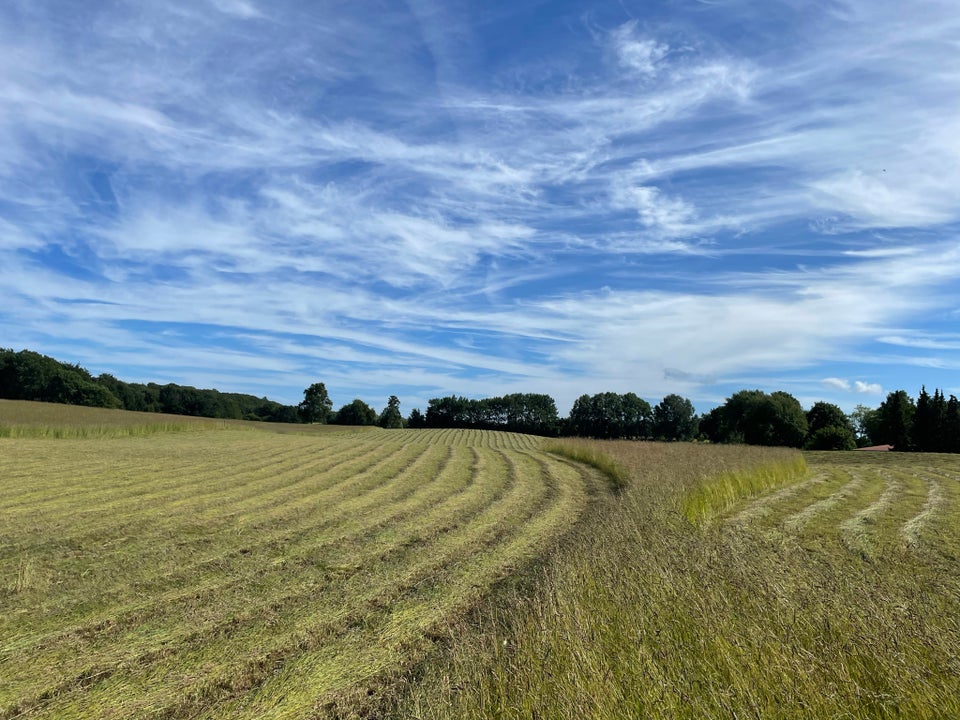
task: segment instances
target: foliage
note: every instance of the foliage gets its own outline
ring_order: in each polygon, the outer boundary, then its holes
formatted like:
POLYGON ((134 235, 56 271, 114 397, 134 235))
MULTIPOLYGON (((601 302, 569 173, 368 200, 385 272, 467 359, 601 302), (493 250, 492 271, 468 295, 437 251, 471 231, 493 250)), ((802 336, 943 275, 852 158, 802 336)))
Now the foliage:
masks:
POLYGON ((565 434, 602 439, 641 439, 649 437, 651 433, 652 410, 647 402, 633 393, 619 394, 610 391, 593 395, 581 395, 575 402, 570 412, 565 434))
POLYGON ((298 407, 298 415, 304 423, 318 423, 323 424, 329 421, 332 410, 332 403, 324 383, 320 382, 312 384, 304 390, 304 398, 298 407))
POLYGON ((848 426, 840 426, 832 425, 819 428, 809 435, 804 447, 809 450, 852 450, 856 448, 857 444, 853 434, 848 426))
POLYGON ((787 393, 779 391, 768 394, 760 390, 743 390, 734 394, 721 406, 713 411, 701 421, 701 429, 713 442, 741 442, 754 445, 769 446, 802 447, 807 434, 807 417, 798 401, 787 393))
POLYGON ((378 417, 374 409, 359 398, 340 408, 337 412, 334 422, 339 425, 364 426, 369 426, 376 425, 378 417))
POLYGON ((378 419, 378 423, 380 427, 390 429, 404 428, 404 421, 400 409, 400 399, 395 395, 391 395, 388 400, 387 405, 383 410, 378 419))
POLYGON ((878 410, 877 437, 873 439, 880 443, 892 445, 895 450, 906 451, 913 449, 913 426, 916 409, 914 402, 904 390, 898 390, 889 394, 878 410))
POLYGON ((477 400, 457 396, 429 399, 424 422, 428 428, 458 428, 493 429, 549 436, 555 436, 560 428, 555 402, 549 395, 532 393, 517 393, 504 396, 477 400))
POLYGON ((419 408, 414 408, 411 412, 407 422, 408 427, 412 429, 422 429, 427 427, 425 417, 422 413, 419 408))
POLYGON ((0 349, 0 398, 59 403, 66 404, 226 419, 244 419, 277 422, 297 422, 296 409, 267 399, 243 394, 229 393, 172 384, 167 385, 127 383, 109 374, 92 377, 88 371, 78 365, 72 365, 26 350, 18 352, 0 349))
POLYGON ((675 394, 668 394, 653 410, 653 436, 660 440, 673 441, 686 441, 695 438, 698 432, 698 420, 692 403, 687 399, 675 394))
POLYGON ((877 409, 870 408, 862 404, 858 404, 853 413, 850 414, 849 418, 854 429, 855 439, 858 447, 864 447, 876 444, 879 444, 879 423, 879 413, 877 409))

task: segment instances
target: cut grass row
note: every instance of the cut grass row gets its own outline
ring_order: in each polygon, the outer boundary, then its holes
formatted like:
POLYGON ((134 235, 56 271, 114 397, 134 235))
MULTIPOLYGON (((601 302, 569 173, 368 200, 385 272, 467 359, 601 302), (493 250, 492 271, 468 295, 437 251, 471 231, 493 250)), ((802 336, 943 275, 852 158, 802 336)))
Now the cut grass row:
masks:
POLYGON ((527 436, 471 431, 377 431, 364 433, 270 434, 229 427, 212 432, 60 438, 40 436, 0 440, 0 695, 0 717, 304 717, 350 706, 360 687, 379 693, 382 678, 397 677, 430 647, 430 637, 476 603, 496 581, 523 567, 561 537, 583 512, 602 482, 598 475, 536 450, 541 440, 527 436))
POLYGON ((960 718, 960 460, 951 456, 808 454, 809 472, 801 474, 796 456, 771 455, 755 449, 599 443, 594 447, 629 472, 630 482, 614 506, 550 563, 531 595, 517 595, 487 607, 459 630, 457 645, 427 668, 393 713, 399 718, 690 718, 713 717, 800 718, 960 718), (714 492, 718 480, 741 477, 736 494, 714 492), (689 517, 690 502, 716 497, 717 506, 689 517))

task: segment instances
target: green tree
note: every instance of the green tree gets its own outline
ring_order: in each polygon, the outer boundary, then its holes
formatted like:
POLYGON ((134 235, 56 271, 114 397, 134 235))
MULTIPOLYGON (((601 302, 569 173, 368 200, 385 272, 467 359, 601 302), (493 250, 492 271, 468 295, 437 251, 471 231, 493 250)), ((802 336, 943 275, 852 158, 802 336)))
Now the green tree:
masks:
POLYGON ((871 408, 861 404, 858 404, 850 415, 850 421, 853 427, 855 437, 858 447, 864 447, 879 443, 879 413, 877 409, 871 408))
POLYGON ((302 421, 306 423, 327 423, 332 410, 332 402, 327 392, 325 384, 321 382, 312 384, 304 390, 304 398, 298 407, 298 413, 302 421))
POLYGON ((811 450, 854 450, 857 445, 852 431, 849 427, 832 425, 819 428, 809 435, 805 444, 805 448, 811 450))
POLYGON ((853 429, 850 425, 849 419, 840 407, 834 404, 821 401, 815 403, 807 412, 808 431, 811 435, 821 429, 828 427, 849 427, 852 435, 853 429))
POLYGON ((340 408, 337 412, 335 422, 339 425, 348 425, 361 426, 376 425, 377 421, 377 415, 374 409, 360 399, 354 399, 352 402, 340 408))
POLYGON ((391 395, 388 400, 387 405, 380 414, 378 422, 380 427, 393 429, 396 428, 403 428, 404 424, 400 409, 400 399, 395 395, 391 395))
POLYGON ((881 443, 889 444, 899 451, 910 451, 913 447, 912 434, 916 408, 913 400, 903 389, 888 394, 887 399, 878 407, 877 437, 873 439, 881 443))
POLYGON ((410 414, 407 423, 408 427, 412 429, 417 429, 424 428, 427 426, 425 417, 419 408, 414 408, 410 414))
POLYGON ((673 441, 684 441, 693 439, 698 433, 698 420, 692 403, 687 399, 675 394, 668 394, 658 405, 653 408, 653 435, 658 439, 673 441))

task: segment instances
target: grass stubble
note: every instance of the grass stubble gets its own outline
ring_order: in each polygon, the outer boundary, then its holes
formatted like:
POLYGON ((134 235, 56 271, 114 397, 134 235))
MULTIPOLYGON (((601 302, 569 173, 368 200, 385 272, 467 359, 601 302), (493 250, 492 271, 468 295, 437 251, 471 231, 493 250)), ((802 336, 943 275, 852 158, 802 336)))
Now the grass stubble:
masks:
POLYGON ((620 493, 544 566, 533 588, 485 606, 463 625, 447 655, 428 664, 392 715, 410 718, 960 718, 960 459, 954 456, 845 453, 797 453, 784 450, 643 443, 577 441, 576 455, 602 454, 627 477, 620 493))

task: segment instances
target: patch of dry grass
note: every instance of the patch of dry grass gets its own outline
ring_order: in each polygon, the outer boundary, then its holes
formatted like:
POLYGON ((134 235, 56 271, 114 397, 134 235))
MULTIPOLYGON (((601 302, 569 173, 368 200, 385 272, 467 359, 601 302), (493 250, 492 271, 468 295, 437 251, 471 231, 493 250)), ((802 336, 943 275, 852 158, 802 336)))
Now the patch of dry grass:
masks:
POLYGON ((394 715, 421 718, 691 718, 718 717, 789 718, 960 718, 960 457, 808 453, 809 473, 804 474, 796 453, 758 449, 628 443, 595 444, 630 474, 626 490, 550 562, 532 591, 503 598, 463 625, 451 652, 427 667, 394 715), (788 519, 827 497, 834 497, 798 525, 788 519), (703 498, 715 498, 716 506, 690 515, 691 498, 702 508, 703 498), (791 492, 781 492, 776 485, 797 481, 791 492), (714 486, 740 477, 720 493, 714 486))

